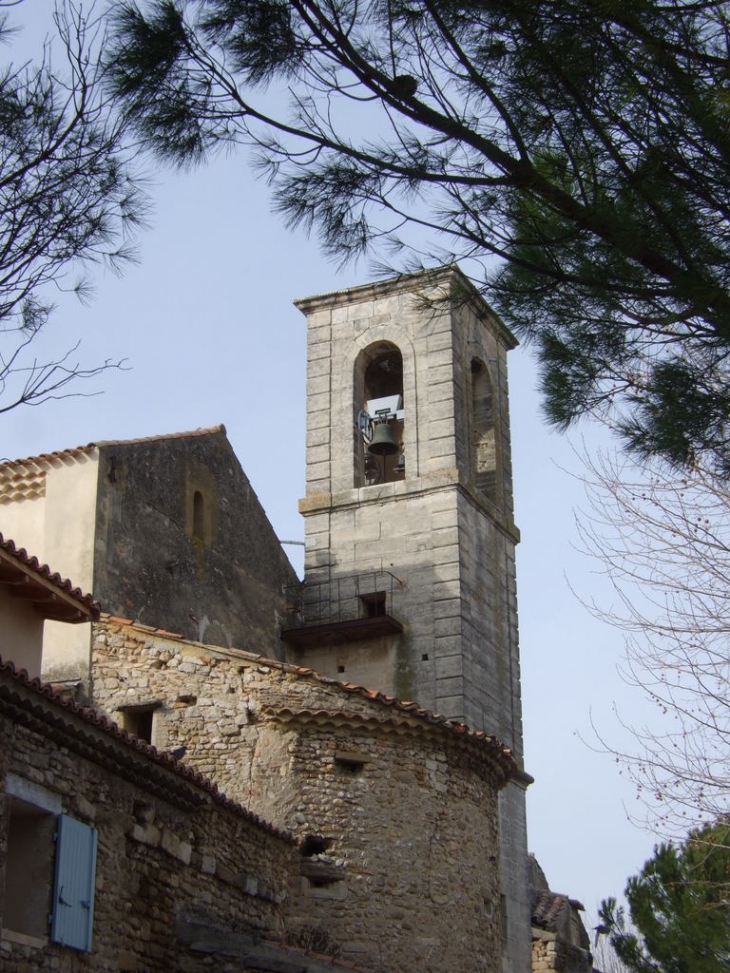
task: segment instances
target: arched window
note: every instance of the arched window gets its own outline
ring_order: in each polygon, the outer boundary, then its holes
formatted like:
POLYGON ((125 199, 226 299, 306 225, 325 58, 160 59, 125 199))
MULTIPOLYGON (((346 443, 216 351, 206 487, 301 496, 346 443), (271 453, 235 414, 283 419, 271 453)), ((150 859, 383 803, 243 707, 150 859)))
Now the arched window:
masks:
POLYGON ((472 385, 472 471, 476 488, 485 496, 491 500, 496 501, 497 464, 494 407, 492 385, 487 366, 476 358, 471 363, 472 385))
POLYGON ((202 493, 196 489, 193 496, 193 538, 202 542, 205 540, 204 514, 204 499, 202 493))
POLYGON ((359 486, 390 482, 404 479, 407 461, 404 448, 403 377, 403 356, 395 344, 383 341, 370 346, 360 353, 355 363, 354 406, 356 420, 355 485, 359 486))

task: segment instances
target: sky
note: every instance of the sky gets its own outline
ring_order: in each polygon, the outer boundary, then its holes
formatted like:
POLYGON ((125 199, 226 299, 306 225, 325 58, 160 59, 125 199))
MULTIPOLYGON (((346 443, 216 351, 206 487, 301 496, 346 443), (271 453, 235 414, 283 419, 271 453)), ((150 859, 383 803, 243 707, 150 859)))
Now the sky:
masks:
MULTIPOLYGON (((54 296, 58 307, 36 349, 37 355, 62 353, 80 340, 77 356, 85 366, 124 358, 126 369, 110 371, 78 389, 101 392, 0 414, 0 458, 18 458, 101 440, 135 438, 224 424, 233 447, 280 539, 302 541, 304 527, 296 505, 304 493, 305 320, 292 304, 295 299, 368 282, 372 277, 365 263, 339 270, 319 253, 316 240, 286 229, 274 213, 267 186, 256 180, 243 154, 220 157, 192 173, 149 168, 153 206, 150 229, 138 238, 140 261, 120 278, 100 267, 92 272, 95 296, 87 307, 61 290, 54 296)), ((571 438, 552 431, 542 420, 534 363, 527 348, 510 352, 509 369, 516 521, 522 536, 517 561, 526 769, 536 780, 528 792, 529 849, 536 854, 554 891, 568 894, 584 903, 591 926, 602 897, 621 894, 628 876, 636 873, 651 853, 656 838, 631 820, 643 813, 634 789, 611 753, 602 752, 593 727, 617 750, 632 745, 618 718, 640 721, 653 715, 638 691, 625 685, 617 671, 623 652, 623 634, 590 614, 573 591, 608 604, 611 594, 598 563, 580 554, 576 517, 585 500, 576 449, 605 446, 607 434, 596 425, 584 421, 571 438)), ((53 3, 33 0, 13 13, 14 22, 27 24, 24 44, 39 36, 53 3)), ((301 547, 287 546, 295 566, 301 569, 301 547)))

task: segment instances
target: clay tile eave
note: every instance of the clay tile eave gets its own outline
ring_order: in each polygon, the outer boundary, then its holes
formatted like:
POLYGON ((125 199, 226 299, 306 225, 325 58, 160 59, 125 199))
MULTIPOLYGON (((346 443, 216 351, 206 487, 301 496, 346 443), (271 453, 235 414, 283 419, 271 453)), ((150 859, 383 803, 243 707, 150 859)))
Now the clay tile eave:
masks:
MULTIPOLYGON (((432 728, 436 732, 461 741, 462 745, 472 746, 496 762, 505 781, 515 779, 526 785, 532 783, 532 777, 522 771, 513 752, 494 736, 479 730, 472 729, 468 725, 431 712, 412 701, 404 701, 374 689, 343 681, 319 673, 312 669, 236 649, 204 645, 174 634, 147 628, 139 623, 107 615, 100 621, 129 626, 142 633, 176 639, 202 652, 219 651, 227 655, 245 659, 249 662, 292 675, 299 679, 325 686, 348 697, 356 696, 381 709, 406 716, 420 726, 432 728)), ((339 712, 339 708, 334 704, 332 712, 339 712)))
POLYGON ((45 564, 41 564, 37 558, 28 554, 24 548, 18 548, 11 539, 6 539, 0 532, 0 585, 5 586, 10 593, 20 594, 35 606, 36 611, 48 618, 71 622, 97 620, 101 613, 101 607, 91 594, 87 594, 45 564))
MULTIPOLYGON (((0 695, 7 694, 3 686, 13 685, 32 694, 38 700, 45 699, 51 707, 81 721, 109 738, 135 752, 154 767, 158 767, 191 785, 200 793, 207 795, 213 802, 246 819, 262 830, 290 844, 297 844, 297 839, 289 832, 278 828, 220 792, 216 784, 196 770, 185 765, 169 754, 159 752, 156 748, 119 727, 116 723, 95 709, 81 705, 69 696, 56 691, 49 685, 36 678, 30 679, 25 669, 17 670, 13 663, 0 658, 0 695)), ((102 750, 107 749, 103 743, 89 735, 86 742, 102 750)))

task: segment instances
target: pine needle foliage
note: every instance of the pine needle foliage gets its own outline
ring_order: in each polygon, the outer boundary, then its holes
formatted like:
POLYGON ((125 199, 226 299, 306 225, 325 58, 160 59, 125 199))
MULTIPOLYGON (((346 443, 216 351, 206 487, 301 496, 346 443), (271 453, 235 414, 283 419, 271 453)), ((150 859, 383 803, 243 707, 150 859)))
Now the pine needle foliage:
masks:
POLYGON ((467 264, 508 324, 537 349, 547 418, 561 429, 588 412, 610 419, 629 449, 689 467, 699 458, 730 476, 729 376, 730 328, 730 74, 727 67, 730 30, 726 3, 715 0, 206 0, 152 0, 113 5, 114 40, 108 62, 112 86, 147 145, 179 166, 195 163, 222 146, 255 145, 259 163, 274 186, 276 205, 290 223, 316 231, 326 252, 342 261, 370 252, 410 270, 419 264, 458 259, 467 264))
POLYGON ((617 955, 631 973, 725 973, 730 963, 730 910, 727 905, 730 894, 730 826, 724 821, 693 833, 682 845, 667 844, 659 845, 638 876, 629 879, 625 892, 630 916, 612 898, 602 902, 600 930, 606 932, 617 955))

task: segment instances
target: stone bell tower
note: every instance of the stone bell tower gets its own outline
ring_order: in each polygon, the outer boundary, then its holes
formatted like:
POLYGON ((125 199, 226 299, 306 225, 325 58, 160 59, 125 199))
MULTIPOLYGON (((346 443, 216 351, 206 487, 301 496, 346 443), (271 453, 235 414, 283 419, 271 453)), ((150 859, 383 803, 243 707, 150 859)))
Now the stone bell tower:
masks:
MULTIPOLYGON (((306 496, 299 505, 305 520, 305 578, 294 618, 283 633, 291 660, 338 679, 380 690, 496 736, 523 761, 514 548, 520 536, 514 524, 506 356, 517 342, 458 269, 451 267, 297 301, 308 322, 307 459, 306 496)), ((504 921, 504 970, 527 973, 530 947, 524 790, 528 776, 503 791, 501 807, 501 856, 504 921)))

